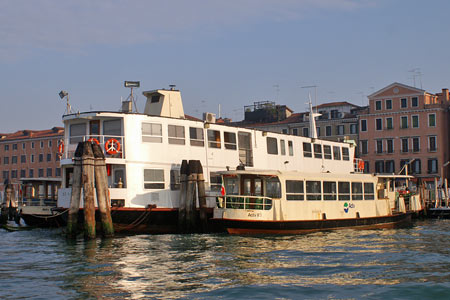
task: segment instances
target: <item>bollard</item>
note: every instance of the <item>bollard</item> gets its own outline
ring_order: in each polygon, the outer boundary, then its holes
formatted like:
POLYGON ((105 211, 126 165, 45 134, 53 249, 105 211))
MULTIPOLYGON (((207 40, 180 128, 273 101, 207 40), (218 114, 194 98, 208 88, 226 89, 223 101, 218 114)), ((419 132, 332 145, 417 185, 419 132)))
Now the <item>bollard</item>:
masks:
POLYGON ((94 160, 91 142, 84 142, 83 148, 82 163, 82 181, 84 197, 84 235, 86 239, 92 239, 96 237, 95 209, 94 188, 94 160))

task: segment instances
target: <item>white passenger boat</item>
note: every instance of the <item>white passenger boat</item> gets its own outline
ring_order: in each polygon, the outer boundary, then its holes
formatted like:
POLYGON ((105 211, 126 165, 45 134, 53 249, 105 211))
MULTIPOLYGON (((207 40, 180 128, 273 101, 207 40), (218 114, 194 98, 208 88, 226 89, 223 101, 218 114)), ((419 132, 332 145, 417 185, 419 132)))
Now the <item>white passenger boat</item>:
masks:
MULTIPOLYGON (((204 171, 207 194, 211 196, 220 195, 221 179, 219 172, 241 166, 248 170, 260 169, 305 172, 320 174, 339 174, 343 176, 362 171, 355 156, 355 147, 351 144, 283 134, 217 124, 212 114, 207 114, 204 121, 185 115, 180 91, 172 89, 160 89, 142 93, 147 97, 144 113, 134 113, 129 108, 119 112, 95 111, 64 115, 65 137, 60 146, 61 153, 62 185, 58 197, 58 207, 61 212, 70 206, 70 202, 73 166, 73 156, 78 142, 90 140, 101 145, 105 152, 113 221, 116 231, 153 232, 177 232, 177 220, 180 191, 180 168, 182 160, 200 160, 204 171)), ((208 213, 211 218, 216 197, 208 197, 208 213)))
MULTIPOLYGON (((331 230, 343 228, 359 228, 363 229, 378 228, 391 228, 411 223, 411 214, 407 209, 404 199, 395 190, 393 184, 394 180, 406 176, 379 176, 368 174, 320 173, 279 171, 228 171, 222 173, 224 185, 223 195, 218 198, 213 220, 231 234, 293 234, 324 230, 331 230)), ((415 198, 411 201, 419 201, 415 198)))

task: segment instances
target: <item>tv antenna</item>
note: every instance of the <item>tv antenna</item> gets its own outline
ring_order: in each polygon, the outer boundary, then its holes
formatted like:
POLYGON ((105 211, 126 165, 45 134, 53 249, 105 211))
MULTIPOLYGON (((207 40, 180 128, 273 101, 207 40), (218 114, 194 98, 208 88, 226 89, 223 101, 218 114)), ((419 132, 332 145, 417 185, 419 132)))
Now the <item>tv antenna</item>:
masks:
POLYGON ((422 75, 420 68, 414 68, 408 71, 408 72, 412 74, 413 84, 415 88, 416 86, 416 78, 418 78, 420 83, 420 88, 423 89, 422 86, 422 75))
POLYGON ((280 88, 279 84, 276 84, 272 86, 275 88, 276 94, 276 101, 278 104, 279 100, 279 96, 280 88))

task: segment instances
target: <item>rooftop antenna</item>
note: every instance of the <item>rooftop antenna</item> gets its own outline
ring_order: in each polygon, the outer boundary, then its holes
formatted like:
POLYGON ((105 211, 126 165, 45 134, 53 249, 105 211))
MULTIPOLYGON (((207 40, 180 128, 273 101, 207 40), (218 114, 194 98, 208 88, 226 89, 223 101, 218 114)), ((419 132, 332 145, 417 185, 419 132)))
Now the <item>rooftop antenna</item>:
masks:
POLYGON ((60 98, 62 99, 66 98, 66 108, 65 113, 70 114, 71 114, 71 105, 69 103, 69 93, 67 91, 61 90, 59 93, 60 98))
POLYGON ((175 90, 176 85, 174 84, 170 84, 169 86, 170 90, 173 90, 171 91, 175 90))
POLYGON ((364 106, 364 92, 360 91, 361 92, 357 92, 357 94, 361 95, 361 106, 364 106))
MULTIPOLYGON (((313 85, 309 86, 304 86, 300 88, 314 88, 314 99, 315 97, 314 104, 315 108, 316 106, 316 112, 317 110, 317 85, 313 85)), ((309 93, 309 96, 311 99, 310 95, 309 93)))
POLYGON ((221 105, 219 102, 218 107, 218 116, 220 120, 221 118, 221 105))
POLYGON ((276 84, 272 86, 275 88, 276 94, 276 101, 278 104, 279 100, 279 94, 280 88, 279 84, 276 84))
POLYGON ((421 77, 422 79, 422 74, 420 68, 414 68, 410 70, 407 72, 412 73, 412 76, 414 87, 416 87, 416 77, 420 78, 419 79, 420 84, 420 88, 423 89, 422 86, 422 82, 421 77))
POLYGON ((129 88, 131 89, 130 94, 126 100, 124 101, 131 101, 134 105, 136 113, 137 112, 138 112, 136 103, 136 99, 134 98, 133 91, 134 88, 139 88, 140 86, 140 81, 124 81, 124 87, 129 88))

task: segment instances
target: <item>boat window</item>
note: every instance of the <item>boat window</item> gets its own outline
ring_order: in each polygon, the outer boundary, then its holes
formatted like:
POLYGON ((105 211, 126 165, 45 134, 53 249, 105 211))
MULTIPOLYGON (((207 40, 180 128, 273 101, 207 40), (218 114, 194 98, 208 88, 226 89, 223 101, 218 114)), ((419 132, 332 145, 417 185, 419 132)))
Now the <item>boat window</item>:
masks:
POLYGON ((210 129, 207 131, 208 141, 208 146, 211 148, 221 148, 220 131, 210 129))
POLYGON ((289 200, 304 200, 304 182, 302 181, 288 180, 286 180, 286 199, 289 200))
POLYGON ((268 137, 267 138, 267 153, 270 154, 278 154, 277 140, 276 138, 268 137))
POLYGON ((120 136, 122 135, 121 126, 121 121, 120 119, 116 119, 114 120, 104 121, 103 124, 103 134, 109 136, 116 136, 114 137, 120 136))
POLYGON ((240 162, 246 166, 253 166, 253 158, 252 149, 251 138, 251 134, 246 132, 238 132, 238 140, 239 154, 239 158, 240 162))
POLYGON ((341 160, 341 158, 340 147, 338 146, 333 146, 333 152, 334 160, 341 160))
POLYGON ((280 149, 281 155, 286 155, 285 140, 282 140, 281 138, 280 143, 280 149))
POLYGON ((324 200, 336 200, 337 198, 337 189, 336 182, 324 181, 323 184, 323 194, 324 200))
POLYGON ((190 138, 190 145, 193 146, 198 146, 203 147, 204 145, 204 135, 203 128, 197 128, 191 127, 189 128, 190 138))
POLYGON ((83 141, 83 136, 86 135, 86 124, 84 123, 80 123, 82 124, 71 124, 69 128, 70 128, 70 136, 69 143, 72 144, 76 144, 83 141))
POLYGON ((374 184, 372 183, 364 183, 364 199, 367 200, 374 200, 374 184))
POLYGON ((322 157, 322 148, 320 144, 314 144, 314 157, 317 158, 321 159, 322 157))
POLYGON ((158 103, 160 99, 160 95, 153 95, 151 98, 151 103, 158 103))
POLYGON ((172 144, 185 145, 185 130, 184 126, 170 125, 168 125, 168 138, 169 144, 172 144))
POLYGON ((350 160, 349 152, 349 148, 346 147, 342 147, 342 156, 343 160, 348 161, 350 160))
POLYGON ((225 182, 225 190, 227 195, 239 195, 239 182, 237 178, 238 177, 226 177, 224 178, 225 182))
POLYGON ((293 156, 294 155, 293 152, 293 143, 292 141, 288 141, 288 146, 289 156, 293 156))
POLYGON ((142 123, 141 127, 142 129, 142 142, 162 143, 162 126, 161 124, 151 123, 142 123))
POLYGON ((303 156, 306 157, 312 157, 312 152, 311 143, 303 142, 303 156))
POLYGON ((222 180, 222 179, 221 175, 215 172, 210 172, 210 190, 213 192, 221 192, 222 180))
POLYGON ((319 181, 306 181, 306 199, 309 200, 321 200, 321 182, 319 181))
POLYGON ((352 200, 361 200, 363 199, 363 195, 362 184, 361 182, 352 182, 352 200))
POLYGON ((272 198, 281 198, 281 185, 279 180, 277 177, 274 177, 266 179, 266 196, 272 198))
POLYGON ((350 183, 348 182, 338 182, 338 190, 339 200, 344 201, 349 201, 350 199, 350 183))
POLYGON ((252 195, 251 190, 251 179, 249 178, 245 178, 243 181, 243 185, 242 189, 243 187, 242 195, 252 195))
POLYGON ((330 159, 328 160, 332 159, 332 157, 331 146, 327 145, 325 145, 323 146, 324 154, 324 158, 326 159, 330 159))
POLYGON ((224 132, 224 145, 225 149, 235 150, 237 149, 236 140, 236 134, 232 132, 224 132))
POLYGON ((178 169, 173 169, 171 170, 170 171, 170 186, 171 190, 180 190, 180 170, 178 169))
POLYGON ((147 189, 164 189, 165 185, 164 182, 164 170, 162 169, 144 169, 144 188, 147 189))

